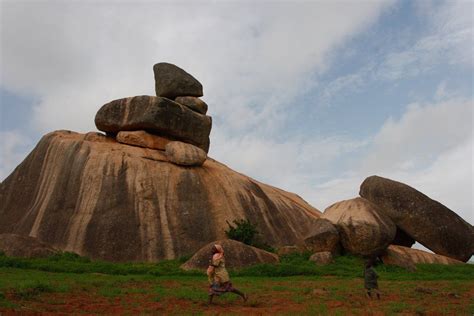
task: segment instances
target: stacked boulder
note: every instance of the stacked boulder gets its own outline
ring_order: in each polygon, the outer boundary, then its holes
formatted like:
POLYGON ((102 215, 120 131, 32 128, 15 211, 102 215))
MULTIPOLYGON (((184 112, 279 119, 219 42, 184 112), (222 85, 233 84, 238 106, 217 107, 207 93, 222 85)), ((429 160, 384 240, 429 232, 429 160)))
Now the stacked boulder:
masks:
POLYGON ((206 115, 208 105, 198 97, 203 96, 202 84, 191 75, 175 65, 167 63, 159 63, 153 66, 154 71, 156 96, 137 96, 115 100, 103 105, 96 115, 95 122, 98 129, 115 138, 118 142, 129 145, 164 151, 169 161, 175 164, 186 166, 201 166, 206 159, 210 144, 210 133, 212 125, 212 118, 206 115))
POLYGON ((429 263, 452 264, 466 262, 474 253, 474 228, 455 213, 440 203, 431 199, 422 193, 405 184, 377 176, 371 176, 364 180, 360 188, 360 197, 338 202, 326 208, 321 218, 316 221, 309 235, 304 241, 306 249, 314 253, 312 260, 316 262, 321 261, 330 261, 332 256, 337 255, 339 247, 345 252, 370 258, 379 257, 385 264, 393 264, 412 269, 419 263, 429 263), (432 250, 435 254, 410 248, 416 241, 432 250))

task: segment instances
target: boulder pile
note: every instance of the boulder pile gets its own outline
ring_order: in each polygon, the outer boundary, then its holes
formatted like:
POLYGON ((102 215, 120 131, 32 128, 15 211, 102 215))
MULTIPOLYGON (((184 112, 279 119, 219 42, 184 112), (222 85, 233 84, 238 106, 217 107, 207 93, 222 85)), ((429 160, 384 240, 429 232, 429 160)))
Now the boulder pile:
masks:
POLYGON ((98 129, 115 138, 118 142, 129 145, 165 151, 171 162, 179 165, 192 166, 201 166, 206 159, 210 144, 210 133, 212 125, 212 118, 206 115, 208 106, 205 102, 198 98, 203 95, 202 85, 192 76, 177 66, 167 63, 159 63, 153 66, 154 71, 156 96, 138 96, 125 98, 112 101, 102 106, 96 114, 95 123, 98 129), (167 147, 171 142, 176 144, 167 147))

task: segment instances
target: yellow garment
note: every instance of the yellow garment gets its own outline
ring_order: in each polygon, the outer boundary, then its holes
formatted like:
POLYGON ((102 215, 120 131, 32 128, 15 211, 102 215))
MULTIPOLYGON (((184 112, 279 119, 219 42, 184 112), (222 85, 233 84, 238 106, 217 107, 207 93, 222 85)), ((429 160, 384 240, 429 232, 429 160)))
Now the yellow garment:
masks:
POLYGON ((225 259, 222 255, 220 258, 213 258, 211 262, 211 266, 214 268, 212 272, 208 275, 209 277, 209 281, 212 285, 212 283, 216 283, 220 284, 231 281, 230 280, 229 275, 225 267, 225 259))

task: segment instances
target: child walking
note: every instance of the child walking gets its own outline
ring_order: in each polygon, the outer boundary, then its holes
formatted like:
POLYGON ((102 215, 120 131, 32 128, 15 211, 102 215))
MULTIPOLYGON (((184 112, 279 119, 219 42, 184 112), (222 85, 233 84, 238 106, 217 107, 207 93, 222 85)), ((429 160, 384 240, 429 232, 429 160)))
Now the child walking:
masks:
POLYGON ((373 267, 373 262, 372 260, 368 260, 365 266, 364 275, 364 282, 365 288, 367 291, 367 297, 371 299, 372 297, 372 290, 376 295, 378 300, 379 298, 380 300, 380 292, 378 288, 378 276, 376 272, 373 267))

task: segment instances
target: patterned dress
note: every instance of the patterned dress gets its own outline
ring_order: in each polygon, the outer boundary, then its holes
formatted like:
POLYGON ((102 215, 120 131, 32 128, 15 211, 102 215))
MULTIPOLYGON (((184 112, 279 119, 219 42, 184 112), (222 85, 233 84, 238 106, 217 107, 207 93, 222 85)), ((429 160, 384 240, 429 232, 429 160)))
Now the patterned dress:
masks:
POLYGON ((213 258, 209 264, 214 267, 214 272, 209 275, 209 281, 210 285, 209 290, 209 295, 220 295, 229 292, 233 291, 234 289, 230 280, 229 275, 225 267, 225 259, 222 255, 222 257, 217 259, 213 258))

